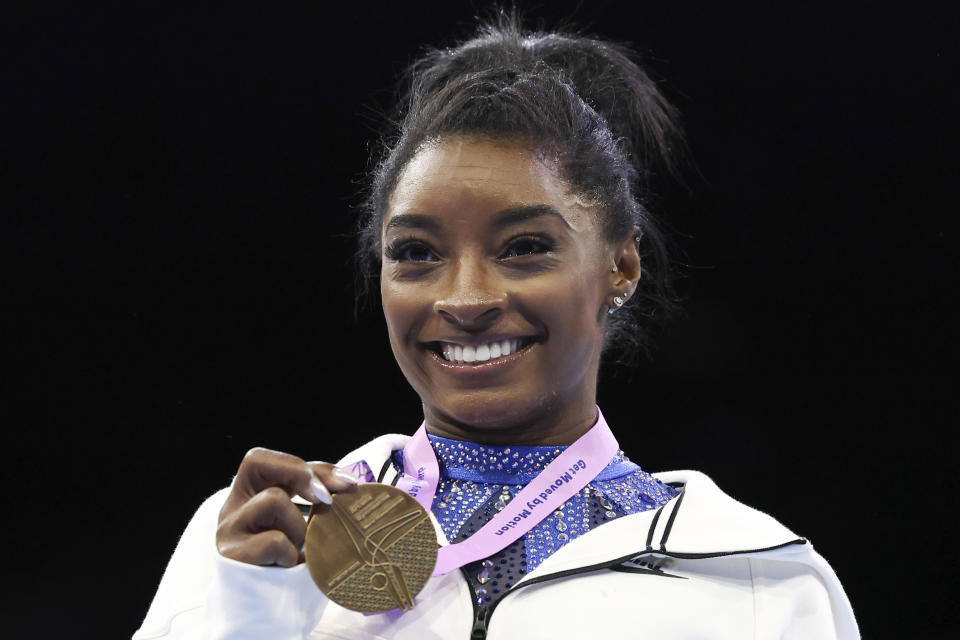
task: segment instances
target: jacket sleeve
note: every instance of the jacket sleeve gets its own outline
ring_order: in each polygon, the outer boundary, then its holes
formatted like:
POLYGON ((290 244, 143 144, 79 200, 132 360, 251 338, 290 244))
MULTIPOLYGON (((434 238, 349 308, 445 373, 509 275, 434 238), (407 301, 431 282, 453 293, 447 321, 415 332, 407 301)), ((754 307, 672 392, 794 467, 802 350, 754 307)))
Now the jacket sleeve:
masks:
POLYGON ((749 561, 753 584, 755 627, 755 638, 777 638, 783 640, 802 640, 812 638, 827 640, 859 640, 860 636, 852 608, 833 570, 808 544, 804 552, 806 558, 797 562, 754 557, 749 561))
POLYGON ((254 566, 224 558, 216 551, 215 538, 219 511, 230 489, 223 489, 204 502, 189 523, 170 560, 142 626, 133 636, 134 640, 145 640, 159 638, 183 640, 236 640, 268 637, 279 640, 303 640, 318 623, 328 600, 315 586, 304 563, 290 569, 254 566))

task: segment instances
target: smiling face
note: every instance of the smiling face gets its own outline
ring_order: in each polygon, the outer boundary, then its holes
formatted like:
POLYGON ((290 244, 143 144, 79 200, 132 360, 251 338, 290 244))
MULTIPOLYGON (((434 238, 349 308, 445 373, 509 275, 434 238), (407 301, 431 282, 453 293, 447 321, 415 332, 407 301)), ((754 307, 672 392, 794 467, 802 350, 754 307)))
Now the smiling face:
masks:
POLYGON ((489 443, 571 443, 595 422, 595 391, 606 313, 613 296, 632 292, 633 242, 616 247, 603 240, 597 208, 572 194, 560 178, 525 145, 452 136, 422 150, 404 167, 383 219, 381 287, 382 301, 392 350, 404 374, 422 400, 429 431, 438 435, 489 443))

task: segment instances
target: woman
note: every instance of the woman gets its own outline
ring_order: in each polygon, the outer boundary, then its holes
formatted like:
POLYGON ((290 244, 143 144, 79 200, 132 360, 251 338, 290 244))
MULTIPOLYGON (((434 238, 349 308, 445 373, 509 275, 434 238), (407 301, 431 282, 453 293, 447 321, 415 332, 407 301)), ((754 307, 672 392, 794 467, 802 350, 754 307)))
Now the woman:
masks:
POLYGON ((647 474, 620 452, 595 402, 599 360, 643 343, 647 327, 635 323, 670 310, 669 269, 661 237, 641 204, 648 175, 671 164, 671 156, 680 139, 673 110, 640 68, 617 45, 578 36, 525 33, 510 19, 454 49, 430 53, 413 66, 408 104, 396 139, 375 171, 360 239, 366 273, 379 272, 382 306, 395 359, 423 403, 424 425, 414 437, 386 435, 345 456, 337 466, 257 448, 245 456, 233 484, 203 503, 178 545, 145 622, 135 637, 406 638, 704 637, 857 638, 857 626, 844 592, 829 566, 805 541, 772 519, 727 497, 704 475, 694 472, 647 474), (405 487, 431 509, 442 545, 505 537, 490 554, 463 558, 429 580, 410 611, 363 615, 338 606, 319 591, 302 561, 306 524, 291 495, 318 505, 357 484, 359 478, 343 466, 364 460, 381 482, 405 487), (483 526, 501 513, 520 514, 495 532, 483 526), (415 477, 421 459, 437 471, 425 480, 415 477), (570 473, 556 474, 556 464, 576 458, 570 473))

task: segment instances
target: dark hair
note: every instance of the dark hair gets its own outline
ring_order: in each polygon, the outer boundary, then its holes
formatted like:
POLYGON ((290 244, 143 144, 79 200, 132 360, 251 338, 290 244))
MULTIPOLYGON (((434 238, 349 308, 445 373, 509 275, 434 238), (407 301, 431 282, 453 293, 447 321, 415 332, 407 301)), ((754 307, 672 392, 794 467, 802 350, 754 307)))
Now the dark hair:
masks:
POLYGON ((501 12, 493 22, 481 25, 477 36, 452 48, 430 50, 409 67, 393 133, 385 140, 381 159, 371 174, 369 189, 359 226, 359 267, 362 290, 367 293, 379 274, 381 226, 386 206, 402 171, 423 143, 458 134, 493 139, 526 139, 540 153, 557 159, 562 178, 576 191, 601 204, 604 235, 611 241, 624 240, 636 226, 639 230, 643 274, 636 291, 624 308, 609 317, 605 345, 618 344, 618 355, 633 354, 635 346, 647 350, 652 320, 662 319, 677 307, 672 287, 673 275, 664 237, 644 205, 650 196, 650 179, 661 169, 673 174, 684 147, 676 110, 667 102, 645 71, 632 60, 633 51, 622 45, 577 34, 523 31, 516 13, 501 12))

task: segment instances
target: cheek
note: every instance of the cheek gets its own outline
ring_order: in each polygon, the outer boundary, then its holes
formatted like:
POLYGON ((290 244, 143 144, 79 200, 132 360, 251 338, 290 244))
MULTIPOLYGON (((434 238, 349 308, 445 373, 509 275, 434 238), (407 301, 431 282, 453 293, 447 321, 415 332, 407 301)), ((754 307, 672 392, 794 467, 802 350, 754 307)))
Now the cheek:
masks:
POLYGON ((381 278, 381 305, 391 345, 396 349, 397 333, 402 333, 403 318, 407 315, 404 308, 402 297, 398 296, 388 285, 383 284, 383 278, 381 278))
POLYGON ((600 287, 595 278, 591 278, 580 270, 572 270, 537 293, 535 301, 552 339, 556 341, 559 356, 570 355, 587 356, 602 339, 603 328, 602 319, 598 312, 602 302, 600 287))
POLYGON ((403 358, 403 348, 411 346, 413 330, 422 314, 423 306, 423 301, 411 295, 401 287, 396 287, 389 284, 381 284, 381 303, 391 345, 398 360, 403 358))
POLYGON ((576 348, 584 355, 595 350, 599 352, 603 334, 605 317, 600 313, 605 290, 596 277, 591 277, 589 265, 577 274, 567 286, 563 303, 563 311, 558 309, 558 321, 565 330, 565 336, 570 342, 570 348, 576 348))

